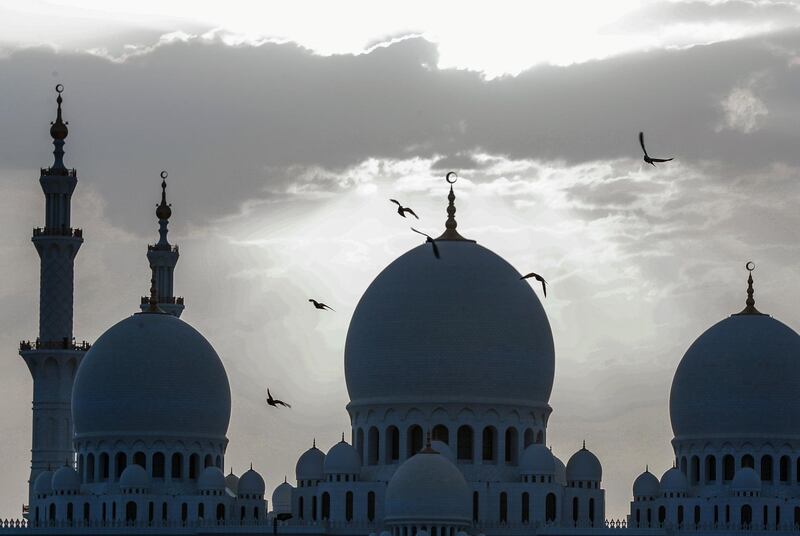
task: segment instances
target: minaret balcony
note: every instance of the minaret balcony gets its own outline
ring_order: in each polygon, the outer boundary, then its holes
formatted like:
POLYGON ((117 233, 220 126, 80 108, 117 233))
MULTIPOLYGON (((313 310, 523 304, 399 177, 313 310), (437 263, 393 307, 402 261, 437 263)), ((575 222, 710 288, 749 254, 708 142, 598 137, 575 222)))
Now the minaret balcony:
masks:
POLYGON ((41 176, 61 176, 76 177, 76 169, 54 168, 40 168, 41 176))
POLYGON ((22 351, 27 351, 44 349, 51 350, 59 350, 88 351, 92 346, 86 341, 77 342, 74 338, 70 339, 65 338, 61 340, 53 340, 43 341, 37 338, 35 341, 20 341, 19 350, 22 351))
POLYGON ((33 237, 39 237, 54 236, 61 237, 82 238, 82 229, 76 227, 75 229, 66 227, 54 228, 33 228, 33 237))
POLYGON ((162 245, 156 244, 154 245, 148 245, 148 251, 166 251, 175 253, 179 253, 179 249, 177 245, 168 245, 170 244, 162 245))
MULTIPOLYGON (((184 305, 184 297, 158 297, 158 304, 171 304, 184 305)), ((150 297, 146 296, 141 296, 141 305, 147 305, 150 301, 150 297)))

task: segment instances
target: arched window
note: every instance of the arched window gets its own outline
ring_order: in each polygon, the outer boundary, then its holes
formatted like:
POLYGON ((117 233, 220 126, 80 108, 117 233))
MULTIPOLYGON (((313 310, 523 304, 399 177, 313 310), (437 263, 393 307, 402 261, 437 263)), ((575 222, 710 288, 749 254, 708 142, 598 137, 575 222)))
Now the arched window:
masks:
POLYGON ((507 428, 505 435, 505 439, 504 458, 506 464, 515 465, 518 463, 518 434, 516 428, 507 428))
POLYGON ((151 523, 154 521, 155 512, 154 511, 154 502, 150 501, 148 505, 148 522, 151 523))
POLYGON ((697 505, 694 508, 694 523, 695 525, 699 525, 700 521, 701 513, 700 507, 701 506, 697 505))
POLYGON ((794 510, 794 525, 796 526, 800 526, 800 507, 795 507, 794 510))
POLYGON ((207 454, 204 459, 204 469, 213 465, 213 457, 211 454, 207 454))
POLYGON ((499 517, 500 523, 507 523, 508 511, 508 498, 506 492, 501 492, 499 499, 499 517))
POLYGON ((725 508, 725 523, 730 523, 731 516, 730 515, 730 505, 726 505, 725 508))
POLYGON ((693 485, 697 485, 700 480, 700 462, 698 456, 692 456, 691 459, 690 484, 693 485))
POLYGON ((769 455, 764 455, 761 459, 761 481, 773 481, 773 468, 772 457, 769 455))
POLYGON ((217 455, 215 458, 215 466, 220 469, 222 469, 222 459, 220 455, 217 455))
POLYGON ((473 491, 472 506, 472 512, 473 522, 479 522, 479 494, 476 490, 474 493, 473 491))
POLYGON ((574 523, 577 524, 579 517, 579 501, 577 497, 573 497, 572 504, 572 518, 574 523))
POLYGON ((145 453, 140 451, 134 454, 133 459, 133 463, 140 466, 145 469, 147 468, 146 457, 145 453))
POLYGON ((182 522, 186 522, 188 518, 188 504, 186 503, 182 503, 181 506, 181 520, 182 522))
POLYGON ((705 459, 705 482, 710 483, 715 482, 717 478, 716 473, 716 458, 712 455, 708 455, 705 459))
POLYGON ((198 519, 204 519, 205 515, 204 508, 204 503, 199 503, 198 506, 197 513, 198 519))
POLYGON ((102 503, 102 509, 101 507, 102 513, 102 521, 107 521, 107 507, 106 503, 102 503))
POLYGON ((365 459, 364 444, 364 432, 362 428, 358 428, 356 435, 356 448, 362 463, 365 459))
POLYGON ((191 479, 195 479, 198 478, 199 460, 199 454, 194 453, 189 456, 189 473, 188 477, 191 479))
POLYGON ((82 518, 84 522, 88 522, 90 519, 91 515, 90 504, 87 502, 83 504, 83 513, 82 518))
POLYGON ((311 518, 312 520, 316 521, 317 517, 317 498, 318 497, 314 496, 312 497, 311 518))
POLYGON ((539 444, 543 444, 544 442, 544 435, 543 431, 539 430, 536 435, 536 443, 539 444))
POLYGON ((789 482, 791 460, 789 456, 783 455, 780 460, 779 476, 780 482, 784 483, 789 482))
POLYGON ((253 519, 258 520, 259 518, 259 507, 255 506, 253 509, 253 519))
POLYGON ((112 502, 112 507, 111 512, 112 520, 116 521, 118 519, 117 514, 117 506, 116 502, 112 502))
POLYGON ((652 509, 648 508, 646 512, 647 517, 646 519, 648 529, 652 524, 652 509))
POLYGON ((532 429, 528 427, 525 431, 524 436, 524 448, 526 448, 531 444, 533 444, 534 440, 534 433, 532 429))
POLYGON ((457 429, 457 459, 461 461, 473 461, 473 432, 471 427, 467 425, 463 425, 457 429))
POLYGON ((152 462, 152 474, 153 478, 164 478, 165 474, 165 457, 164 453, 160 452, 153 453, 152 462))
POLYGON ((423 444, 423 433, 422 428, 418 425, 412 425, 407 432, 407 457, 410 457, 422 450, 423 444))
POLYGON ((400 446, 399 431, 396 426, 388 426, 386 433, 386 450, 387 448, 386 457, 387 461, 392 462, 398 461, 400 456, 400 446))
POLYGON ((683 456, 680 460, 679 467, 682 473, 688 477, 688 467, 687 458, 683 456))
POLYGON ((367 518, 370 522, 374 521, 375 517, 376 496, 374 492, 370 491, 367 496, 367 518))
POLYGON ((484 428, 482 435, 482 460, 496 462, 496 448, 497 434, 495 428, 491 426, 488 426, 484 428))
POLYGON ((374 465, 378 463, 379 459, 379 433, 377 428, 373 426, 369 429, 368 436, 368 459, 367 461, 369 465, 374 465))
POLYGON ((99 458, 100 464, 100 477, 101 481, 109 479, 110 474, 110 470, 109 465, 110 465, 108 453, 101 453, 99 458))
POLYGON ((530 519, 530 498, 528 492, 523 492, 521 498, 521 523, 529 523, 530 519))
POLYGON ((85 478, 85 459, 83 454, 78 455, 78 466, 77 471, 81 478, 85 478))
POLYGON ((353 494, 351 491, 347 491, 345 498, 345 518, 347 522, 352 521, 353 517, 353 494))
POLYGON ((171 479, 178 479, 182 478, 182 469, 183 457, 181 453, 175 453, 171 456, 171 479))
POLYGON ((754 459, 752 455, 748 454, 747 454, 742 457, 741 462, 741 467, 743 468, 747 467, 755 469, 754 459))
POLYGON ((439 424, 434 427, 432 431, 432 439, 438 441, 449 444, 449 431, 447 427, 443 425, 439 424))
POLYGON ((589 502, 589 521, 591 526, 594 526, 595 510, 595 499, 590 497, 589 502))
POLYGON ((216 517, 217 521, 220 521, 225 520, 226 516, 226 511, 225 506, 223 503, 219 503, 216 508, 216 517))
POLYGON ((133 501, 128 501, 126 504, 126 508, 125 519, 126 523, 134 523, 137 518, 137 504, 133 501))
POLYGON ((115 478, 118 479, 121 475, 127 465, 127 455, 123 452, 118 452, 115 456, 115 478))
POLYGON ((741 511, 740 522, 742 528, 749 528, 752 524, 752 509, 750 505, 745 504, 741 507, 741 511))
POLYGON ((769 523, 768 516, 769 518, 768 506, 764 504, 763 508, 763 512, 762 523, 765 528, 768 527, 769 523))
POLYGON ((550 493, 546 496, 545 507, 545 518, 548 523, 555 521, 557 513, 557 502, 555 494, 550 493))
POLYGON ((73 521, 74 513, 74 509, 73 504, 74 503, 70 502, 67 505, 67 519, 68 523, 73 521))
POLYGON ((660 506, 658 510, 658 521, 662 526, 665 521, 666 515, 666 511, 664 506, 660 506))
POLYGON ((162 513, 161 511, 162 517, 162 521, 167 521, 168 517, 168 506, 166 502, 162 503, 162 513))
POLYGON ((299 519, 304 519, 304 497, 300 496, 298 500, 298 507, 297 511, 299 519))
POLYGON ((636 526, 637 528, 641 527, 641 514, 639 509, 637 508, 635 512, 635 520, 636 526))
POLYGON ((683 505, 679 505, 677 509, 677 522, 679 526, 682 526, 684 521, 684 509, 683 505))
POLYGON ((240 511, 240 520, 242 521, 245 519, 246 515, 246 508, 245 506, 241 506, 240 511))
POLYGON ((56 508, 54 503, 49 504, 49 513, 48 517, 49 521, 55 521, 56 512, 56 508))
POLYGON ((734 457, 730 454, 728 454, 723 457, 723 481, 730 481, 734 478, 735 470, 734 457))
POLYGON ((322 520, 326 520, 330 519, 330 496, 328 492, 324 492, 321 497, 322 504, 321 507, 321 514, 322 520))
POLYGON ((779 529, 781 522, 781 517, 780 512, 781 514, 781 509, 779 505, 775 505, 775 527, 779 529))
POLYGON ((88 484, 94 482, 95 476, 95 458, 93 453, 89 453, 86 458, 86 480, 88 484))

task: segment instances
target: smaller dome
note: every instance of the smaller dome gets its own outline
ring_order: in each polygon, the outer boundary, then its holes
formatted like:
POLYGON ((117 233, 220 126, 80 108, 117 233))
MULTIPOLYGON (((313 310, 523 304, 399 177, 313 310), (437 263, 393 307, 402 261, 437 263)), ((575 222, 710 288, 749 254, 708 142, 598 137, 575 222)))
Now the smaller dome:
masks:
POLYGON ((468 485, 460 470, 444 456, 427 448, 401 464, 395 472, 388 484, 385 497, 385 522, 399 524, 424 522, 429 523, 449 523, 466 526, 471 523, 471 493, 468 485))
POLYGON ((295 487, 285 481, 276 487, 272 495, 272 502, 273 512, 277 514, 282 513, 291 513, 292 509, 292 493, 295 487))
POLYGON ((296 481, 317 480, 324 480, 324 468, 325 454, 314 446, 313 446, 301 455, 296 465, 296 481))
POLYGON ((657 497, 661 495, 659 479, 647 470, 637 477, 633 485, 633 493, 634 499, 641 497, 657 497))
POLYGON ((437 440, 433 440, 431 443, 431 448, 446 458, 451 462, 455 464, 456 460, 455 456, 452 450, 449 445, 441 441, 437 440))
POLYGON ((678 468, 674 467, 666 471, 662 476, 660 480, 660 487, 662 494, 673 493, 686 493, 688 490, 688 482, 686 476, 678 468))
POLYGON ((251 468, 243 474, 239 480, 237 495, 241 496, 252 495, 262 496, 265 492, 265 482, 261 475, 256 471, 251 468))
POLYGON ((566 474, 566 468, 564 463, 557 456, 553 455, 555 466, 555 482, 565 487, 567 483, 566 474))
POLYGON ((553 454, 546 446, 540 443, 533 443, 524 449, 520 462, 520 473, 527 475, 531 474, 542 475, 554 475, 556 466, 553 454))
POLYGON ((53 473, 52 478, 52 490, 56 493, 78 491, 81 483, 80 478, 76 471, 70 466, 63 466, 53 473))
POLYGON ((584 446, 583 448, 576 452, 568 461, 566 468, 566 477, 567 481, 602 481, 602 467, 600 462, 596 456, 584 446))
POLYGON ((150 478, 146 470, 138 464, 131 464, 126 467, 120 476, 119 482, 120 488, 147 488, 150 484, 150 478))
POLYGON ((226 478, 220 469, 215 466, 209 466, 202 471, 198 479, 198 489, 206 491, 223 491, 226 487, 226 478))
POLYGON ((761 488, 761 481, 754 469, 747 467, 737 470, 731 483, 731 489, 738 492, 760 492, 761 488))
POLYGON ((53 474, 51 471, 47 470, 40 473, 37 477, 34 482, 34 493, 38 495, 45 495, 49 494, 53 492, 52 482, 53 474))
POLYGON ((239 477, 233 473, 232 468, 229 474, 225 476, 225 487, 235 494, 238 492, 239 477))
POLYGON ((352 445, 343 440, 331 448, 325 456, 323 466, 323 471, 325 475, 332 474, 356 474, 360 472, 361 462, 359 454, 352 445))

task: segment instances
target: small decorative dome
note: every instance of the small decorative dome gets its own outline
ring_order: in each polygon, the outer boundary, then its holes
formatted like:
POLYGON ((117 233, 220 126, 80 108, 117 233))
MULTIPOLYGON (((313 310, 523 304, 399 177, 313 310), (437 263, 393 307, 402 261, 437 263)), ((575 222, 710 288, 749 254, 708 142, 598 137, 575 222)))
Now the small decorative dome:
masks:
POLYGON ((138 464, 131 464, 124 469, 119 480, 119 484, 121 488, 147 488, 150 484, 150 478, 146 470, 138 464))
POLYGON ((602 467, 600 462, 596 456, 586 448, 585 445, 569 459, 566 468, 566 477, 567 481, 602 481, 602 467))
POLYGON ((647 470, 637 477, 633 485, 633 494, 634 498, 643 497, 659 497, 661 494, 660 484, 658 478, 647 470))
POLYGON ((265 482, 261 475, 256 471, 251 468, 241 476, 238 486, 238 496, 245 496, 251 495, 261 496, 265 494, 265 482))
POLYGON ((221 470, 217 467, 212 465, 204 469, 199 476, 197 485, 199 490, 208 491, 223 491, 226 487, 226 479, 221 470))
POLYGON ((674 467, 666 471, 662 476, 660 480, 660 489, 662 494, 673 493, 677 493, 682 494, 687 492, 689 487, 686 476, 678 468, 674 467))
POLYGON ((75 470, 70 466, 62 466, 52 476, 52 489, 55 493, 64 492, 74 492, 80 490, 81 481, 79 476, 75 470))
POLYGON ((353 446, 343 440, 331 448, 325 456, 323 467, 324 474, 356 474, 360 472, 361 462, 359 455, 353 446))
POLYGON ((230 472, 225 478, 225 487, 235 494, 237 494, 238 491, 239 477, 233 473, 232 468, 230 472))
POLYGON ((292 494, 294 487, 285 480, 285 481, 276 487, 272 495, 272 502, 273 512, 277 514, 282 513, 291 513, 292 509, 292 494))
POLYGON ((313 446, 301 455, 296 465, 296 481, 319 480, 324 480, 324 470, 325 454, 314 446, 313 446))
POLYGON ((400 524, 424 522, 430 523, 453 524, 466 526, 471 523, 471 494, 468 484, 459 469, 442 455, 426 448, 400 465, 388 483, 385 499, 386 523, 400 524))
POLYGON ((47 495, 53 492, 52 482, 53 474, 51 470, 47 470, 40 473, 36 478, 34 482, 34 493, 38 495, 47 495))
POLYGON ((554 475, 556 466, 553 454, 545 445, 538 443, 534 443, 525 448, 521 457, 519 466, 521 474, 529 475, 533 474, 540 475, 554 475))
POLYGON ((72 410, 76 439, 164 437, 225 441, 231 410, 231 395, 227 376, 220 358, 206 339, 189 324, 170 314, 139 313, 122 320, 104 332, 83 358, 76 374, 72 395, 72 410))
POLYGON ((456 463, 456 459, 455 455, 449 445, 441 441, 437 440, 433 440, 431 443, 431 448, 446 458, 451 462, 455 464, 456 463))
POLYGON ((738 492, 761 492, 761 480, 755 470, 748 467, 737 469, 731 484, 731 490, 738 492))
POLYGON ((566 468, 564 463, 557 456, 553 455, 555 466, 555 482, 565 487, 567 483, 566 474, 566 468))

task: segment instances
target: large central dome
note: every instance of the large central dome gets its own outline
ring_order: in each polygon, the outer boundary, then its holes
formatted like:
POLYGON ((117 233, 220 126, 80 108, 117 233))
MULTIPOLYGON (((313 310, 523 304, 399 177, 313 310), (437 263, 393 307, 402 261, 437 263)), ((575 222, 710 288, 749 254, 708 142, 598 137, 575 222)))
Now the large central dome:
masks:
POLYGON ((531 287, 509 263, 488 249, 468 240, 437 240, 441 259, 434 258, 431 244, 420 245, 395 260, 374 280, 360 300, 350 324, 345 348, 345 373, 351 404, 440 402, 499 403, 527 406, 547 406, 554 378, 554 350, 551 329, 542 305, 531 287))
POLYGON ((77 373, 73 390, 72 406, 76 439, 115 437, 169 437, 225 440, 231 409, 230 389, 224 367, 214 349, 204 337, 187 323, 169 314, 141 313, 131 316, 114 325, 102 335, 84 357, 77 373))

